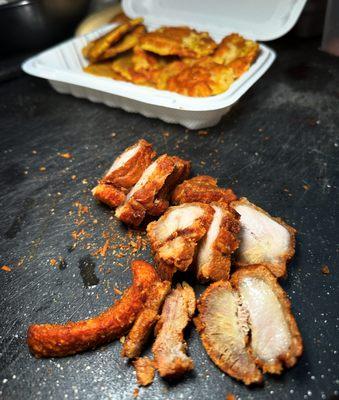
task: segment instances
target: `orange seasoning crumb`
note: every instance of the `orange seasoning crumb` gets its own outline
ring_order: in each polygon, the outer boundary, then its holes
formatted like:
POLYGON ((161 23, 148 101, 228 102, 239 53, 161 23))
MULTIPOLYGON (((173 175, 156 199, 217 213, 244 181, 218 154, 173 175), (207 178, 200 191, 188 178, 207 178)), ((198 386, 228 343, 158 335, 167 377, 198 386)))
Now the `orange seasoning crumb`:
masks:
POLYGON ((118 295, 121 295, 122 294, 122 290, 121 292, 118 288, 114 288, 114 293, 118 295))
POLYGON ((323 265, 322 270, 321 268, 321 272, 325 275, 326 275, 330 274, 330 270, 328 266, 327 265, 323 265))
POLYGON ((39 169, 39 171, 43 172, 46 171, 46 167, 42 166, 40 166, 39 169))
POLYGON ((5 265, 4 264, 1 268, 1 270, 8 272, 11 272, 11 268, 9 266, 5 265))
POLYGON ((226 396, 226 400, 236 400, 236 398, 232 393, 228 393, 226 396))
POLYGON ((59 156, 66 159, 71 159, 73 157, 71 153, 67 152, 65 153, 58 153, 58 157, 59 156))
POLYGON ((199 136, 207 136, 208 135, 208 131, 206 130, 199 130, 198 133, 199 136))
POLYGON ((139 393, 139 389, 137 388, 135 388, 133 392, 133 397, 136 398, 138 397, 139 393))
POLYGON ((79 217, 89 212, 89 210, 88 206, 85 206, 80 203, 81 202, 77 202, 79 201, 73 203, 76 208, 77 206, 78 211, 77 213, 79 217))
POLYGON ((50 260, 50 264, 53 266, 55 266, 57 262, 57 260, 53 258, 51 259, 50 260))

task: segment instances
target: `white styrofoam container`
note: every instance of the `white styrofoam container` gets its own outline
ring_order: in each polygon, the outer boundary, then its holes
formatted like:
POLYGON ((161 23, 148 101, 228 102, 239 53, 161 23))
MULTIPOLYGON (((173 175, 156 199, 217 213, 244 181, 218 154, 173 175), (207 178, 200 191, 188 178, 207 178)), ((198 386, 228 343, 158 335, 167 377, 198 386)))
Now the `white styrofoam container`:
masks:
MULTIPOLYGON (((136 112, 148 117, 159 118, 170 123, 179 123, 191 129, 198 129, 212 126, 218 123, 222 116, 228 112, 230 108, 266 71, 275 59, 275 51, 260 43, 260 55, 250 69, 231 85, 227 91, 219 95, 202 98, 197 98, 180 95, 175 93, 92 75, 84 72, 83 68, 88 62, 83 58, 81 50, 86 44, 111 29, 115 25, 109 25, 87 35, 64 42, 29 59, 23 63, 22 68, 28 74, 47 79, 56 91, 123 109, 129 112, 136 112)), ((230 0, 189 1, 185 0, 123 0, 123 8, 129 17, 144 16, 146 27, 153 29, 161 25, 187 25, 202 30, 207 30, 216 41, 229 33, 236 32, 256 40, 267 40, 281 36, 293 26, 307 0, 238 0, 234 2, 230 0)))

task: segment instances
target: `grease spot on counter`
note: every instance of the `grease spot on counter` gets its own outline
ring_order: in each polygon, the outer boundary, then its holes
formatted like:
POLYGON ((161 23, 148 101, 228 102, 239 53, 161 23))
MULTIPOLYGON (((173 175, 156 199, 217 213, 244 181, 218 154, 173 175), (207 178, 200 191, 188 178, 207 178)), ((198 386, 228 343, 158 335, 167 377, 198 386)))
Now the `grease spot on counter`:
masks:
POLYGON ((99 282, 99 278, 96 276, 95 271, 96 264, 95 263, 90 255, 88 255, 83 257, 79 260, 79 264, 80 274, 83 281, 83 283, 86 288, 97 285, 99 282))

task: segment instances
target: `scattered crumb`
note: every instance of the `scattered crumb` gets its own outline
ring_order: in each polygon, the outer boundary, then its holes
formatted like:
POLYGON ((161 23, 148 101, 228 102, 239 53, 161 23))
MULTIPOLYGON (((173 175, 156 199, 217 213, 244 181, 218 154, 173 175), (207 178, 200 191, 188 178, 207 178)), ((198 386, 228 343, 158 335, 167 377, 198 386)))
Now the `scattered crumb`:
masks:
POLYGON ((310 185, 306 184, 303 185, 304 190, 306 190, 306 191, 310 189, 310 185))
POLYGON ((82 182, 85 186, 86 185, 88 184, 88 180, 87 179, 83 179, 82 182))
POLYGON ((111 137, 115 137, 117 134, 114 132, 112 132, 111 135, 111 137))
POLYGON ((208 135, 208 131, 206 130, 199 130, 198 133, 199 136, 207 136, 208 135))
POLYGON ((326 275, 330 274, 330 270, 328 266, 327 265, 323 265, 322 270, 321 268, 321 272, 325 275, 326 275))
POLYGON ((77 206, 78 210, 77 214, 79 217, 85 214, 89 212, 89 210, 88 206, 85 206, 80 203, 81 202, 77 202, 79 201, 73 203, 76 208, 77 206))
POLYGON ((36 150, 32 150, 32 154, 37 154, 37 151, 36 150))
POLYGON ((58 155, 59 156, 66 159, 71 159, 73 157, 71 153, 68 152, 64 153, 58 153, 60 152, 57 153, 58 155))
POLYGON ((119 340, 121 344, 124 344, 125 340, 125 336, 122 336, 122 338, 121 336, 119 340))
POLYGON ((50 264, 53 266, 55 266, 57 262, 57 260, 53 258, 51 259, 50 260, 50 264))
POLYGON ((170 133, 169 135, 169 132, 166 131, 162 133, 164 137, 169 137, 170 133))
POLYGON ((133 391, 133 397, 136 398, 138 397, 139 393, 139 389, 137 388, 136 387, 133 391))
POLYGON ((154 361, 151 359, 147 357, 141 357, 136 359, 133 363, 134 369, 135 367, 137 381, 140 386, 147 386, 153 382, 155 373, 155 368, 154 361))
POLYGON ((9 266, 5 265, 4 264, 1 268, 1 270, 8 272, 11 272, 11 268, 9 266))
POLYGON ((226 400, 236 400, 236 398, 232 393, 228 393, 226 396, 226 400))
POLYGON ((77 178, 77 176, 76 175, 72 175, 71 178, 72 180, 76 180, 77 178))
POLYGON ((39 169, 39 171, 43 172, 46 171, 46 167, 42 166, 40 166, 39 169))
POLYGON ((114 288, 114 293, 118 295, 121 295, 123 292, 118 289, 119 288, 114 288))

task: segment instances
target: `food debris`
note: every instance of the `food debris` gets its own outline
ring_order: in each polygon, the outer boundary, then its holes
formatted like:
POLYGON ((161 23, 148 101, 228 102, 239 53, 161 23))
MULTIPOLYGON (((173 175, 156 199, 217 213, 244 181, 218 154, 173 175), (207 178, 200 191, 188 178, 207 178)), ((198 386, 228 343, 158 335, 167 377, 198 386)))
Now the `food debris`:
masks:
POLYGON ((8 272, 11 272, 11 268, 9 266, 5 265, 1 267, 1 270, 8 272))
POLYGON ((94 256, 99 254, 103 257, 107 256, 106 255, 107 250, 109 249, 109 240, 108 238, 105 242, 105 244, 93 253, 94 256))
POLYGON ((199 136, 207 136, 209 132, 206 130, 199 130, 198 133, 199 136))
POLYGON ((71 178, 72 180, 76 180, 77 178, 77 176, 76 175, 72 175, 71 178))
POLYGON ((121 295, 122 294, 122 290, 121 292, 118 288, 114 288, 114 293, 118 295, 121 295))
POLYGON ((50 264, 53 266, 55 266, 57 262, 57 260, 53 258, 51 259, 50 260, 50 264))
POLYGON ((82 182, 85 186, 86 185, 88 184, 88 180, 87 179, 83 179, 82 182))
POLYGON ((133 397, 136 398, 138 397, 139 393, 139 389, 137 388, 135 388, 133 392, 133 397))
POLYGON ((89 210, 88 206, 85 206, 81 204, 81 203, 77 201, 78 202, 73 202, 74 206, 78 208, 77 214, 79 217, 83 215, 83 214, 87 214, 89 211, 89 210))
POLYGON ((39 169, 39 171, 43 172, 46 171, 46 167, 42 166, 40 166, 39 169))
POLYGON ((121 336, 119 340, 121 344, 124 344, 125 340, 125 336, 122 336, 122 338, 121 336))
POLYGON ((58 154, 57 152, 58 156, 63 157, 61 158, 69 159, 73 158, 73 155, 70 153, 69 152, 63 153, 58 152, 58 154))
POLYGON ((310 185, 306 184, 303 185, 304 190, 306 190, 306 191, 310 189, 310 185))
POLYGON ((170 135, 168 131, 166 131, 161 134, 165 137, 169 137, 170 135))
POLYGON ((36 150, 32 150, 32 154, 37 154, 37 151, 36 150))
POLYGON ((236 398, 232 393, 228 393, 226 396, 226 400, 236 400, 236 398))
POLYGON ((321 268, 321 272, 325 275, 326 275, 330 274, 330 270, 328 266, 327 265, 323 265, 322 270, 321 268))

